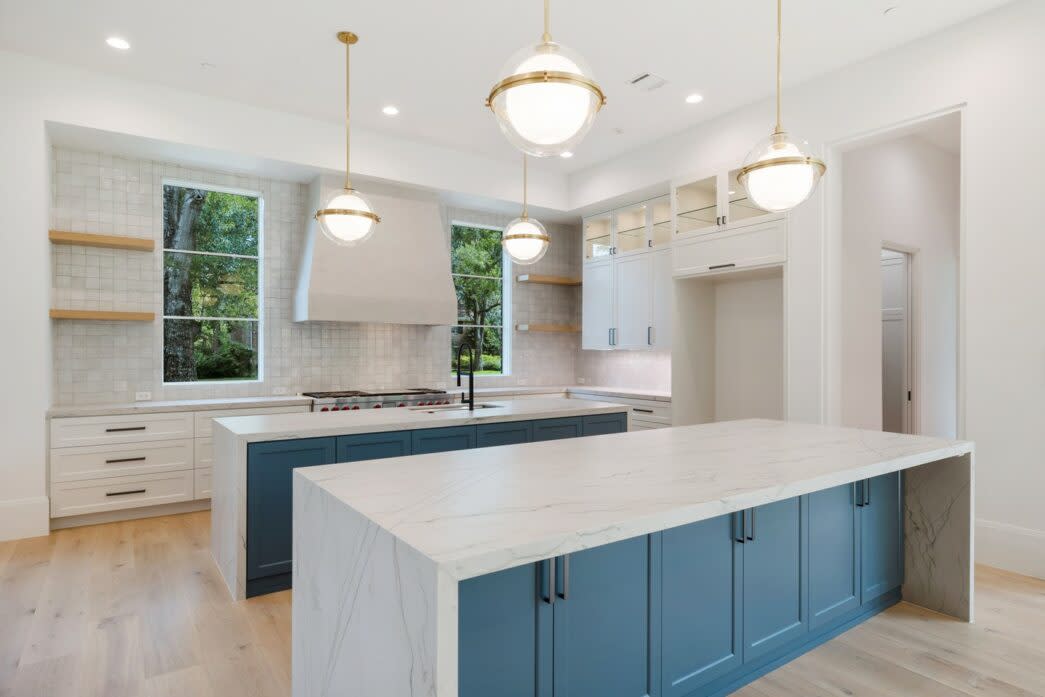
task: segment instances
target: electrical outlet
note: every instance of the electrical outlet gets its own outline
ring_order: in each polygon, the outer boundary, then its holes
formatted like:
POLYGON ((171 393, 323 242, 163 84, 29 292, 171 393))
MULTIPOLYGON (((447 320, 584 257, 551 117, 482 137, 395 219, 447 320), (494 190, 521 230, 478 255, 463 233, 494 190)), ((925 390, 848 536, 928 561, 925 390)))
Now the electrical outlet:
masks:
POLYGON ((148 401, 152 399, 151 392, 147 391, 140 391, 135 393, 135 401, 148 401))
POLYGON ((276 387, 272 389, 274 395, 285 395, 289 392, 286 387, 276 387))
POLYGON ((585 385, 585 378, 581 377, 576 378, 577 384, 583 385, 584 383, 585 385))

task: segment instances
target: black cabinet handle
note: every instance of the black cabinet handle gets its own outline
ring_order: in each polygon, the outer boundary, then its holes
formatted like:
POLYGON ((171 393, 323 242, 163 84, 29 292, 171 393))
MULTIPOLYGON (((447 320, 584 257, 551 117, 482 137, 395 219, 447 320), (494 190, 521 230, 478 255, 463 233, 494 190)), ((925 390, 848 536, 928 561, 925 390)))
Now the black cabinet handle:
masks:
POLYGON ((708 271, 735 267, 737 265, 734 263, 728 263, 724 264, 714 265, 708 267, 708 271))
POLYGON ((135 490, 131 490, 118 492, 107 492, 105 497, 111 497, 127 495, 135 494, 146 493, 147 489, 139 489, 135 490))
POLYGON ((744 524, 746 520, 746 511, 740 511, 732 514, 732 536, 734 541, 741 544, 745 542, 744 524))
POLYGON ((853 486, 853 498, 854 502, 857 507, 863 507, 863 482, 854 482, 852 486, 853 486))
POLYGON ((555 557, 541 562, 544 566, 544 576, 542 581, 538 584, 544 586, 539 589, 539 594, 542 601, 550 605, 554 604, 556 595, 554 591, 555 577, 555 557))
POLYGON ((750 512, 750 528, 746 530, 746 540, 753 542, 756 536, 756 509, 752 508, 749 512, 750 512))
POLYGON ((649 414, 653 414, 655 410, 646 408, 633 407, 633 411, 636 412, 649 414))
POLYGON ((569 596, 570 574, 570 555, 568 554, 563 556, 561 565, 562 569, 562 592, 558 595, 562 600, 567 600, 569 596))
POLYGON ((864 506, 868 508, 871 504, 871 480, 867 478, 864 482, 864 506))
POLYGON ((648 326, 647 331, 647 342, 648 346, 653 344, 652 337, 652 332, 653 328, 652 326, 648 326))
POLYGON ((106 428, 105 431, 107 433, 124 432, 135 431, 142 431, 146 430, 147 426, 137 426, 133 427, 126 427, 106 428))
POLYGON ((147 458, 144 456, 139 457, 119 458, 113 459, 109 459, 105 460, 105 464, 125 463, 130 462, 141 462, 146 461, 147 458))

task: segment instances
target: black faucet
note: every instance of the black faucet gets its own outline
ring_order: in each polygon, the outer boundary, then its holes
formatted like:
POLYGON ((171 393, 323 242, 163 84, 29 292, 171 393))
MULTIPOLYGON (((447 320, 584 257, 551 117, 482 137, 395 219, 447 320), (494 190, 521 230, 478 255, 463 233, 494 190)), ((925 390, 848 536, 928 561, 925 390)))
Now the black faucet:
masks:
POLYGON ((474 368, 475 356, 474 349, 468 344, 462 340, 458 347, 456 358, 457 368, 456 379, 457 377, 457 386, 461 386, 461 358, 462 352, 466 347, 469 352, 469 359, 468 375, 469 379, 468 396, 466 401, 462 390, 462 403, 467 403, 470 411, 474 410, 474 368))

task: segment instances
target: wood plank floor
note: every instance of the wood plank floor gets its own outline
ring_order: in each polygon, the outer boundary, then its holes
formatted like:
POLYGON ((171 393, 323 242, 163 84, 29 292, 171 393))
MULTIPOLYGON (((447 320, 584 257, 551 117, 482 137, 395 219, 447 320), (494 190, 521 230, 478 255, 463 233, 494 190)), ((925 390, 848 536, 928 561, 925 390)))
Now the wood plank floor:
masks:
MULTIPOLYGON (((253 697, 290 695, 290 591, 236 603, 231 602, 208 551, 209 513, 202 512, 59 531, 50 536, 0 544, 0 697, 130 696, 253 697)), ((1045 582, 980 566, 977 572, 977 624, 969 625, 902 603, 737 692, 737 697, 1020 697, 1045 695, 1045 582)))

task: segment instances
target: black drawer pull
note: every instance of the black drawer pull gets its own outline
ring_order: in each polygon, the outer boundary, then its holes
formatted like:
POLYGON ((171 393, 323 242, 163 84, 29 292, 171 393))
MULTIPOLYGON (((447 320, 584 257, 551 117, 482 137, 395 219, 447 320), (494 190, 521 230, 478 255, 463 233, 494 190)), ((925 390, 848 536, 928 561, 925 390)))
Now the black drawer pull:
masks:
POLYGON ((653 414, 654 410, 652 409, 633 407, 633 411, 636 412, 642 413, 653 414))
POLYGON ((709 271, 728 268, 732 268, 737 265, 734 263, 728 263, 724 264, 714 265, 708 267, 709 271))
POLYGON ((117 492, 107 492, 105 497, 111 497, 127 495, 146 493, 147 489, 138 489, 136 490, 132 490, 117 492))
POLYGON ((105 431, 107 433, 121 432, 138 431, 142 431, 146 430, 147 426, 137 426, 133 427, 106 428, 105 431))
POLYGON ((147 458, 144 456, 139 457, 120 458, 114 459, 108 459, 104 462, 107 464, 111 464, 133 462, 139 462, 146 461, 147 458))

